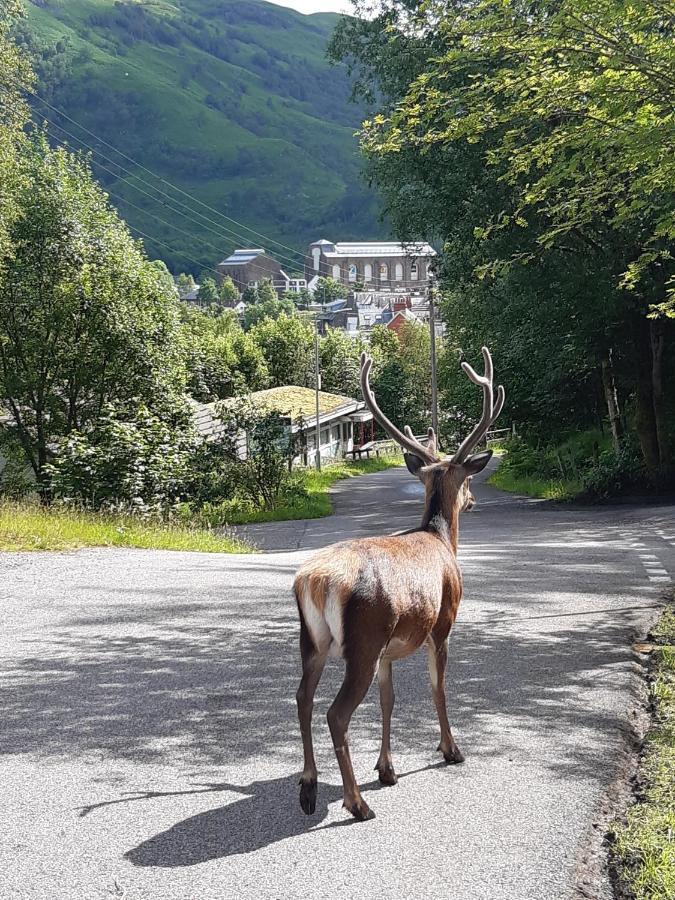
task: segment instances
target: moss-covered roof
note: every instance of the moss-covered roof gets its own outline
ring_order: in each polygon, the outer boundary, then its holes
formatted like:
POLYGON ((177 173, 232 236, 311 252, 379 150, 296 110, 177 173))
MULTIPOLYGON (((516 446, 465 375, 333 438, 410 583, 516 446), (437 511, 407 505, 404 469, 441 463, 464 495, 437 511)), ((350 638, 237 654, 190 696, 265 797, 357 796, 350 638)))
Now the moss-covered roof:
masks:
MULTIPOLYGON (((316 394, 314 389, 292 385, 273 388, 252 393, 251 400, 257 405, 264 406, 281 414, 290 416, 293 421, 300 417, 307 418, 315 416, 316 406, 316 394)), ((352 398, 327 392, 319 391, 319 398, 320 416, 334 411, 343 406, 358 403, 352 398)))

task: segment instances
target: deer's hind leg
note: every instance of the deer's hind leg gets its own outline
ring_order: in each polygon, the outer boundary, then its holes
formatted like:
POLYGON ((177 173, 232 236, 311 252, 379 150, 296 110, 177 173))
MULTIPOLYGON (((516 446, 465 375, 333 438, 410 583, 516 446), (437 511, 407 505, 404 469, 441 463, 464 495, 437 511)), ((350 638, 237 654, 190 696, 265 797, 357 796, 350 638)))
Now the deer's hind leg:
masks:
POLYGON ((296 696, 299 721, 303 745, 304 767, 300 782, 300 806, 308 816, 314 813, 316 806, 318 774, 314 754, 311 723, 312 719, 314 695, 322 674, 327 656, 327 647, 317 648, 308 630, 302 610, 300 608, 300 647, 303 672, 296 696))
POLYGON ((436 645, 432 636, 428 643, 428 659, 432 693, 439 721, 441 732, 441 740, 437 750, 442 751, 445 761, 449 764, 460 763, 464 761, 464 756, 455 742, 451 732, 447 711, 445 689, 445 674, 448 652, 448 645, 447 638, 436 645))
POLYGON ((391 717, 395 700, 392 676, 392 661, 382 657, 379 664, 378 673, 378 680, 380 695, 380 701, 382 713, 382 741, 380 754, 375 768, 378 772, 380 782, 385 785, 395 785, 398 781, 393 765, 390 743, 390 737, 391 717))
POLYGON ((344 681, 327 715, 331 735, 342 777, 344 793, 344 805, 358 821, 363 821, 374 818, 374 814, 362 797, 355 778, 348 745, 347 733, 352 715, 364 698, 375 676, 380 659, 393 631, 395 620, 394 614, 387 609, 379 608, 371 603, 369 598, 353 594, 345 605, 343 612, 343 624, 344 636, 342 644, 346 668, 344 681))

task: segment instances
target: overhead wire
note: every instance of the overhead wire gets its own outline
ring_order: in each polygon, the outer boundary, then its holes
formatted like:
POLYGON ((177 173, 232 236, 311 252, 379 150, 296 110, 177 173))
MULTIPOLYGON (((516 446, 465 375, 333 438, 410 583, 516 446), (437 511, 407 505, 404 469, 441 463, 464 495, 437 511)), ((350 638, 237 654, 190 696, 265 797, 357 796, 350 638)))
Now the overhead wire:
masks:
MULTIPOLYGON (((167 203, 120 176, 92 157, 94 163, 109 174, 145 196, 187 219, 191 223, 207 229, 219 237, 225 237, 221 232, 207 226, 192 217, 197 216, 234 236, 238 240, 248 240, 244 236, 227 227, 216 222, 171 196, 161 189, 145 180, 47 116, 43 110, 41 114, 49 124, 58 129, 120 170, 166 198, 167 203), (187 214, 174 206, 168 204, 174 204, 187 210, 187 214)), ((275 243, 289 250, 298 257, 304 258, 304 254, 254 230, 219 212, 166 180, 113 146, 57 108, 50 104, 34 91, 26 89, 38 100, 57 114, 65 118, 119 155, 148 173, 153 177, 224 219, 232 222, 260 237, 266 242, 275 243)), ((218 269, 200 264, 182 251, 174 249, 164 242, 143 232, 144 237, 159 244, 175 253, 180 253, 187 259, 200 267, 222 275, 218 269)), ((403 290, 405 285, 421 289, 429 283, 425 278, 420 280, 401 280, 396 282, 403 290)), ((151 214, 148 210, 138 206, 131 201, 107 188, 109 194, 145 214, 151 214)), ((160 217, 154 216, 163 224, 189 237, 195 236, 160 217)), ((280 257, 292 266, 299 267, 298 261, 274 251, 275 255, 280 257)), ((340 277, 336 279, 344 286, 353 288, 354 281, 340 277)), ((265 268, 250 262, 250 267, 269 275, 265 268)), ((211 242, 204 241, 220 253, 222 249, 211 242)), ((67 147, 66 143, 54 137, 56 141, 67 147)), ((232 238, 228 237, 227 241, 233 243, 232 238)), ((140 229, 133 229, 140 233, 140 229)))

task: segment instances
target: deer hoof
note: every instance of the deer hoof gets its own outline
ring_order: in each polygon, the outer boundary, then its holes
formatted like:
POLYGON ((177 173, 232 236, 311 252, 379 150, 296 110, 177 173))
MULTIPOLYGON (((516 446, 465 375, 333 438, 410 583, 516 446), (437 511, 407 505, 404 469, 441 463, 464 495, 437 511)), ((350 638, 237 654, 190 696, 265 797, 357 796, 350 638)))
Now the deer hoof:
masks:
POLYGON ((307 781, 307 782, 300 780, 300 804, 302 809, 305 814, 310 815, 314 813, 316 808, 317 790, 317 781, 307 781))
POLYGON ((391 786, 397 784, 398 778, 392 766, 386 766, 388 767, 378 768, 379 781, 382 785, 391 786))
POLYGON ((368 821, 375 818, 375 813, 371 810, 363 799, 359 797, 359 800, 354 803, 349 805, 346 803, 344 804, 347 809, 354 817, 358 821, 368 821))
POLYGON ((464 756, 456 745, 452 747, 447 751, 442 751, 445 761, 448 765, 461 763, 465 760, 464 756))

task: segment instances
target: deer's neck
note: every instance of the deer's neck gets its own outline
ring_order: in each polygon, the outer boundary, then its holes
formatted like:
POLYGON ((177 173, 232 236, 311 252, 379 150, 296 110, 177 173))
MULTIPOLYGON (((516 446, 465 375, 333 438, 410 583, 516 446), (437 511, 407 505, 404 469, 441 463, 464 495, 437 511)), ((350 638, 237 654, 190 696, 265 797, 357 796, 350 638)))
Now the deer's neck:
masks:
POLYGON ((426 500, 424 513, 421 525, 421 530, 433 532, 456 553, 458 544, 459 526, 459 501, 458 492, 447 488, 442 478, 435 478, 426 485, 426 500))

